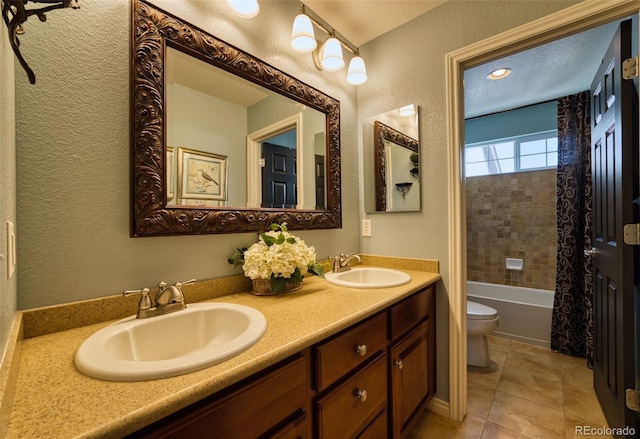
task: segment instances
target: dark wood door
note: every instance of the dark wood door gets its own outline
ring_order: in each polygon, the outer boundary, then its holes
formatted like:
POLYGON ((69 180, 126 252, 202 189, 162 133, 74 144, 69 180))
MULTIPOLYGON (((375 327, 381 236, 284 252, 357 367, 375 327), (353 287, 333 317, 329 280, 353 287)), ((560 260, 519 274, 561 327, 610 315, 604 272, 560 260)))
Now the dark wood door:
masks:
POLYGON ((326 207, 325 174, 325 159, 324 155, 315 154, 315 191, 316 197, 315 208, 323 211, 326 207))
POLYGON ((262 207, 279 208, 295 208, 297 204, 297 181, 296 162, 297 154, 296 150, 265 142, 262 145, 262 152, 265 163, 262 173, 262 207))
POLYGON ((634 387, 635 348, 634 333, 634 250, 623 242, 623 225, 634 222, 633 200, 637 197, 637 121, 637 95, 633 80, 622 80, 622 61, 631 56, 631 21, 626 21, 621 24, 597 72, 591 87, 592 101, 592 158, 594 229, 593 244, 595 252, 593 257, 594 273, 594 388, 610 427, 635 426, 635 414, 625 407, 625 388, 634 387))

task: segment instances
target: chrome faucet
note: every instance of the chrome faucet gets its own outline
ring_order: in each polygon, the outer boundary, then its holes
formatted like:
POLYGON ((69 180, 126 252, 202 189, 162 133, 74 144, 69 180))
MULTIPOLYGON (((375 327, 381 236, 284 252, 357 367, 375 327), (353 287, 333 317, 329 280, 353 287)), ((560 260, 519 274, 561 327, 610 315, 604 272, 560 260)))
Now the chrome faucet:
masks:
POLYGON ((341 254, 338 256, 329 258, 333 263, 333 272, 341 272, 346 271, 351 269, 351 267, 348 263, 355 259, 359 264, 361 261, 361 257, 356 254, 345 255, 347 254, 341 254))
POLYGON ((182 286, 194 283, 196 279, 192 279, 184 282, 178 282, 170 287, 166 282, 158 282, 158 289, 153 300, 150 296, 150 291, 147 287, 140 290, 127 290, 123 292, 124 297, 134 294, 141 294, 141 298, 138 305, 137 318, 141 319, 153 317, 170 313, 181 310, 186 308, 184 297, 182 290, 182 286))

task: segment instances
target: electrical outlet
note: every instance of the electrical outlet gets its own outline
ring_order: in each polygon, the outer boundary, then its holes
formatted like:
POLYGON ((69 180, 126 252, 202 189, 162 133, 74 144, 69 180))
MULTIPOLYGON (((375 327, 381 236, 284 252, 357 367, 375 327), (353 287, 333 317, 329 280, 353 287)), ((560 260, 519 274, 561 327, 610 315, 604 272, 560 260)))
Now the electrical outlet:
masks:
POLYGON ((10 279, 13 275, 15 270, 16 262, 16 237, 13 223, 7 220, 6 225, 7 253, 7 279, 10 279))
POLYGON ((371 224, 371 220, 369 219, 363 219, 362 222, 362 229, 361 233, 363 237, 371 237, 372 235, 371 224))

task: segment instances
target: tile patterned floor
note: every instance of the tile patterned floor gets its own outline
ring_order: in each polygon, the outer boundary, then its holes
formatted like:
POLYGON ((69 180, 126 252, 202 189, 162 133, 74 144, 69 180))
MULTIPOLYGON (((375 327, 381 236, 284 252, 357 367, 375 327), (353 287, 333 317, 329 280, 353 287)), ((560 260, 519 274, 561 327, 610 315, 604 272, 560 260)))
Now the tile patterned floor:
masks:
MULTIPOLYGON (((606 422, 593 390, 592 373, 587 367, 584 359, 567 356, 542 348, 496 337, 489 337, 492 365, 487 368, 468 367, 468 412, 464 421, 459 423, 429 411, 425 412, 409 439, 564 439, 584 437, 576 434, 576 426, 589 426, 595 428, 606 426, 606 422)), ((593 438, 611 438, 611 436, 589 436, 593 438)))

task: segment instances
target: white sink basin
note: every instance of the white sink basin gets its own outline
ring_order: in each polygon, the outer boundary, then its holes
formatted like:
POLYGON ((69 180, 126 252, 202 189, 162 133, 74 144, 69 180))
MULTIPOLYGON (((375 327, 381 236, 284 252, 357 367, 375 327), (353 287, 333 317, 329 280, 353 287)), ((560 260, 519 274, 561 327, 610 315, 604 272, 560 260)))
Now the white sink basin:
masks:
POLYGON ((170 377, 199 370, 229 359, 248 349, 260 339, 266 330, 266 318, 257 310, 247 306, 228 303, 201 303, 187 305, 186 309, 169 314, 145 319, 137 319, 133 316, 114 323, 98 331, 85 340, 76 352, 75 365, 79 371, 91 377, 113 381, 137 381, 170 377))
POLYGON ((342 272, 332 272, 325 274, 326 280, 330 283, 339 286, 357 288, 377 288, 392 287, 402 285, 408 283, 411 279, 410 275, 398 270, 375 267, 355 267, 350 270, 342 272))

